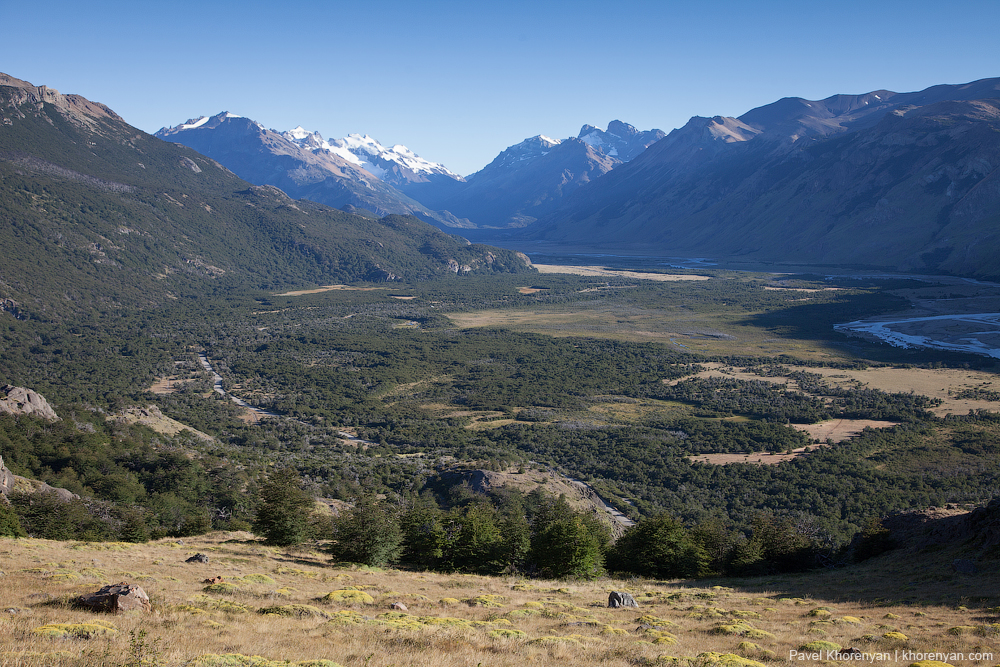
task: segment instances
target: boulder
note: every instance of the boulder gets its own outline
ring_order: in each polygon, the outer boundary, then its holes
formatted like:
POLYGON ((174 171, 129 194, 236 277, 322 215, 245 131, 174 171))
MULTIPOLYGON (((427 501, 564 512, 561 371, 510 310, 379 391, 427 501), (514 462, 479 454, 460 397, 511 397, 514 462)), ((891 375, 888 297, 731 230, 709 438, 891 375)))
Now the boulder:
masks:
POLYGON ((210 561, 207 555, 200 553, 196 553, 195 555, 190 557, 185 560, 186 563, 204 563, 206 564, 210 561))
POLYGON ((608 605, 609 608, 631 607, 638 607, 638 604, 630 593, 619 591, 614 591, 609 594, 608 605))
POLYGON ((0 413, 21 414, 33 415, 54 421, 60 420, 58 416, 43 396, 32 390, 11 385, 2 385, 0 389, 0 413))
POLYGON ((96 611, 119 613, 136 610, 148 613, 153 610, 148 595, 141 587, 122 582, 122 583, 105 586, 96 592, 80 596, 77 601, 81 605, 96 611))
POLYGON ((406 612, 408 611, 407 607, 401 602, 394 602, 390 607, 391 609, 406 612))
POLYGON ((220 575, 203 580, 203 584, 212 584, 225 583, 223 576, 220 575))

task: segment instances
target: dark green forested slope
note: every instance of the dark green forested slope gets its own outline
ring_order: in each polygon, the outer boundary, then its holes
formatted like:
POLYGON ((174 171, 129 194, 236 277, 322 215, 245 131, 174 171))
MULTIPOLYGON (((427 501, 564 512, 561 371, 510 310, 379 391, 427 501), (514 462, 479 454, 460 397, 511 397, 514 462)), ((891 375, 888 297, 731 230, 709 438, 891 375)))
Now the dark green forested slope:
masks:
POLYGON ((0 243, 5 250, 0 270, 0 300, 17 316, 49 319, 73 313, 115 310, 120 307, 152 305, 177 295, 238 287, 265 289, 292 284, 423 279, 456 273, 528 270, 524 259, 509 251, 470 244, 410 217, 397 216, 373 221, 308 202, 294 202, 275 188, 250 186, 211 160, 181 146, 161 141, 134 128, 112 114, 93 115, 92 110, 67 104, 63 96, 20 86, 0 86, 0 243))

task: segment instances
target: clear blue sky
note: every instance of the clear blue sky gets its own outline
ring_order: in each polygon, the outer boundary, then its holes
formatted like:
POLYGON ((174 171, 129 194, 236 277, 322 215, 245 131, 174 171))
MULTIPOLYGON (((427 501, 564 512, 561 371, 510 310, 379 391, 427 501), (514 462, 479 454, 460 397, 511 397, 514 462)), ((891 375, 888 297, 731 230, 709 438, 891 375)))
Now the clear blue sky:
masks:
POLYGON ((107 104, 132 124, 148 132, 195 117, 226 111, 253 118, 271 129, 286 130, 301 125, 331 138, 365 132, 387 145, 399 143, 464 175, 482 168, 507 146, 541 133, 557 139, 576 135, 585 122, 602 127, 617 118, 643 129, 680 127, 693 115, 736 115, 788 95, 816 99, 839 93, 862 93, 878 89, 908 92, 940 83, 960 83, 1000 75, 1000 0, 788 2, 551 0, 479 2, 474 0, 220 1, 194 3, 93 0, 89 2, 0 0, 0 72, 107 104))

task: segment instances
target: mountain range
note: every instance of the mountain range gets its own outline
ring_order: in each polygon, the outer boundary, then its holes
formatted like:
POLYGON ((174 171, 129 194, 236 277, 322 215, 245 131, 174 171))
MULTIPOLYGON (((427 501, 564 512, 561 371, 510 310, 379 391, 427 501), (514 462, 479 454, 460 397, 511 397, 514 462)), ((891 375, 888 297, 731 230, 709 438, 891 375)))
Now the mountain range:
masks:
MULTIPOLYGON (((388 148, 365 134, 330 140, 300 127, 280 132, 231 113, 203 116, 156 133, 168 142, 154 142, 103 105, 2 76, 4 123, 0 137, 7 215, 37 220, 36 231, 63 244, 74 234, 74 248, 89 248, 79 266, 126 265, 129 253, 137 252, 99 210, 108 209, 124 219, 148 220, 143 231, 152 235, 157 219, 171 222, 157 231, 161 245, 145 250, 166 266, 180 261, 186 274, 205 263, 233 276, 240 273, 217 242, 220 209, 243 221, 248 198, 263 197, 281 222, 260 222, 240 236, 244 257, 263 258, 272 250, 293 263, 295 279, 432 275, 430 267, 403 270, 430 246, 437 266, 487 266, 465 256, 479 247, 445 233, 433 244, 402 238, 419 229, 412 225, 389 253, 382 235, 403 232, 393 215, 413 216, 469 239, 507 245, 724 258, 758 262, 950 273, 981 278, 1000 277, 997 231, 1000 220, 1000 78, 903 93, 884 90, 812 100, 785 98, 735 117, 696 117, 668 134, 613 121, 605 131, 586 124, 576 137, 558 140, 539 135, 504 149, 488 166, 464 178, 399 146, 388 148), (41 179, 101 194, 96 206, 80 206, 80 193, 43 205, 22 195, 41 179), (57 217, 85 219, 95 233, 53 226, 57 217), (351 267, 327 253, 352 254, 351 267), (355 226, 349 235, 332 230, 343 223, 355 226), (208 186, 212 193, 181 190, 208 186), (183 202, 198 195, 199 208, 183 202)), ((505 258, 488 269, 518 270, 524 261, 505 258)), ((271 261, 253 261, 256 272, 271 261)), ((420 239, 432 232, 420 227, 420 239)))
POLYGON ((359 216, 305 200, 294 200, 275 186, 255 186, 193 149, 158 139, 131 126, 107 106, 0 74, 0 240, 5 252, 0 268, 0 308, 20 319, 56 319, 71 313, 97 312, 129 306, 147 307, 229 286, 266 289, 295 284, 325 284, 358 281, 418 280, 442 275, 530 270, 526 257, 512 251, 473 244, 407 215, 359 216))
POLYGON ((586 124, 577 137, 558 141, 538 134, 502 151, 489 165, 464 179, 435 164, 421 161, 403 146, 386 149, 365 135, 329 142, 300 128, 280 135, 309 155, 292 169, 278 164, 289 157, 263 139, 269 133, 258 125, 252 145, 260 164, 254 168, 231 157, 235 141, 225 139, 212 118, 196 128, 161 130, 158 135, 197 148, 255 182, 272 184, 302 196, 342 207, 344 202, 380 213, 391 209, 387 199, 372 203, 380 183, 397 191, 396 204, 443 228, 459 228, 466 238, 512 245, 532 243, 536 247, 702 256, 775 263, 865 267, 877 269, 941 272, 982 277, 1000 276, 996 231, 1000 221, 1000 122, 998 118, 1000 78, 902 93, 884 90, 810 100, 790 96, 735 117, 697 117, 666 135, 660 130, 642 131, 616 120, 604 131, 586 124), (336 155, 353 165, 355 172, 342 167, 338 178, 349 180, 361 169, 367 199, 335 199, 307 162, 336 155), (298 178, 298 189, 287 183, 298 178))
POLYGON ((401 144, 388 149, 367 135, 354 134, 328 142, 318 133, 298 127, 289 131, 268 130, 255 121, 225 112, 209 117, 205 116, 157 131, 156 137, 188 146, 220 162, 236 174, 256 184, 277 186, 294 198, 303 198, 336 207, 368 210, 379 216, 391 213, 412 214, 445 229, 462 229, 523 227, 556 208, 568 193, 641 153, 643 149, 664 136, 661 130, 640 131, 618 120, 610 123, 607 132, 586 124, 578 137, 559 141, 539 135, 507 148, 488 166, 465 179, 441 165, 424 160, 401 144))

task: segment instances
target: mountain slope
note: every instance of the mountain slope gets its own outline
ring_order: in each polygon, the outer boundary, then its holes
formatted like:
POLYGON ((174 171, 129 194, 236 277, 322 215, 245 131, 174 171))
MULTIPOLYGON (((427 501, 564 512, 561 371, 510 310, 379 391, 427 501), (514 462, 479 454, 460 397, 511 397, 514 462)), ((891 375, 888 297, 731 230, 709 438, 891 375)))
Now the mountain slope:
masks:
POLYGON ((629 245, 676 254, 738 256, 756 260, 819 263, 944 272, 981 276, 1000 276, 996 229, 1000 219, 1000 78, 956 86, 939 86, 917 93, 897 94, 882 90, 860 96, 838 96, 815 102, 789 98, 733 118, 694 118, 633 160, 573 194, 560 209, 529 231, 532 238, 556 243, 629 245))
POLYGON ((0 241, 5 249, 0 271, 0 305, 18 318, 59 318, 71 313, 158 304, 179 294, 192 294, 228 286, 263 288, 294 284, 396 279, 415 280, 458 271, 522 271, 528 267, 512 252, 469 244, 410 217, 392 216, 382 220, 365 219, 310 202, 294 201, 275 187, 253 187, 213 161, 188 148, 159 140, 130 126, 107 107, 2 75, 0 82, 0 241))
MULTIPOLYGON (((397 214, 413 215, 439 226, 460 227, 469 225, 445 213, 434 212, 404 194, 366 168, 386 174, 404 172, 401 164, 389 161, 379 155, 369 155, 364 162, 343 146, 334 146, 323 140, 318 134, 301 131, 282 133, 267 129, 253 120, 224 112, 210 118, 204 117, 170 128, 163 128, 154 135, 164 140, 183 144, 219 162, 242 178, 258 185, 273 185, 296 199, 306 199, 337 208, 351 206, 372 211, 378 215, 397 214)), ((403 155, 398 150, 394 155, 402 159, 403 155)), ((411 159, 411 166, 417 166, 416 161, 411 159)))

